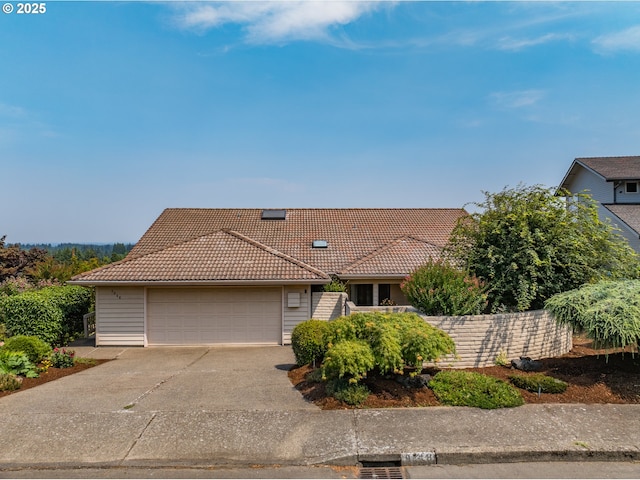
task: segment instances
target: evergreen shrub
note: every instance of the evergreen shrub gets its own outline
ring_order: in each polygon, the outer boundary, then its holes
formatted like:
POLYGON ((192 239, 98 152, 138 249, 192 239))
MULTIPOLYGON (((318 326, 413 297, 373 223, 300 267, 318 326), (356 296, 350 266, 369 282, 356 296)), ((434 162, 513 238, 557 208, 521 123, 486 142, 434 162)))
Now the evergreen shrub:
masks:
POLYGON ((326 350, 325 336, 328 330, 328 322, 320 320, 310 319, 295 326, 292 332, 291 339, 292 348, 296 359, 296 363, 300 366, 309 364, 323 357, 326 350))
POLYGON ((5 351, 24 352, 32 363, 36 364, 48 356, 52 350, 49 345, 37 337, 33 336, 17 335, 6 340, 4 346, 0 348, 5 351))
POLYGON ((426 315, 437 316, 444 316, 475 315, 483 313, 487 305, 487 295, 485 285, 475 277, 466 275, 463 271, 443 261, 430 261, 410 274, 401 285, 401 289, 411 304, 426 315))
POLYGON ((583 333, 588 337, 593 340, 595 348, 622 348, 628 346, 638 347, 640 342, 640 280, 628 280, 624 281, 603 281, 555 295, 545 302, 545 307, 555 318, 561 324, 571 325, 576 332, 583 333))
POLYGON ((354 383, 366 376, 368 372, 374 368, 375 364, 375 360, 373 352, 369 344, 362 340, 344 340, 328 348, 322 365, 323 377, 342 378, 346 376, 354 383))
POLYGON ((428 384, 441 403, 452 406, 465 406, 490 409, 521 406, 524 401, 519 391, 509 384, 493 377, 472 372, 447 370, 438 372, 428 384))
POLYGON ((88 289, 78 286, 54 286, 35 291, 28 291, 15 295, 3 298, 0 302, 0 318, 4 323, 9 334, 13 336, 19 335, 36 336, 50 345, 60 345, 83 330, 82 315, 88 312, 91 302, 91 294, 88 289))
POLYGON ((36 336, 48 344, 55 345, 61 341, 63 334, 63 325, 64 319, 62 311, 51 299, 40 295, 35 291, 30 291, 4 298, 0 304, 0 310, 2 314, 4 323, 10 335, 14 336, 19 335, 36 336))

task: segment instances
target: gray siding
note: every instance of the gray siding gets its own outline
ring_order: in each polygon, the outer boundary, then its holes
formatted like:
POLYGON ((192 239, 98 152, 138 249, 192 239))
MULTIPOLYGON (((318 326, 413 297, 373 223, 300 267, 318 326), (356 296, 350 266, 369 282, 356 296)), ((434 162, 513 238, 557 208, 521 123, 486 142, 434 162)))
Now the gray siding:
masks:
POLYGON ((310 303, 311 290, 310 286, 304 286, 300 287, 296 286, 284 286, 283 301, 283 344, 291 344, 291 333, 295 326, 304 321, 308 320, 310 317, 310 303), (288 307, 288 293, 298 293, 300 298, 300 305, 297 307, 288 307))
POLYGON ((576 175, 568 185, 568 189, 573 193, 581 193, 586 190, 594 199, 601 203, 614 203, 613 186, 613 182, 607 182, 601 177, 583 168, 578 166, 576 175))
POLYGON ((144 330, 145 296, 143 287, 96 287, 96 346, 125 345, 144 346, 144 330))

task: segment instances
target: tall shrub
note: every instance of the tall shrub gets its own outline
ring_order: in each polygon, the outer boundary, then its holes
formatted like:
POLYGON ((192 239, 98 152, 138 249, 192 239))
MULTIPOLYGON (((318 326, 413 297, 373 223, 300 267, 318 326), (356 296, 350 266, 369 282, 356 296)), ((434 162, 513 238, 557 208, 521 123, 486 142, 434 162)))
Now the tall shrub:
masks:
POLYGON ((485 193, 485 201, 473 204, 479 211, 458 223, 451 236, 447 252, 468 271, 489 284, 488 296, 490 311, 542 309, 545 301, 558 293, 577 288, 584 284, 606 279, 627 279, 638 278, 640 270, 638 256, 612 225, 599 219, 597 203, 589 196, 584 194, 574 195, 551 188, 519 186, 496 193, 485 193))
POLYGON ((486 286, 474 276, 469 276, 459 269, 443 261, 434 261, 430 260, 409 275, 401 285, 401 289, 411 304, 425 314, 437 316, 444 315, 472 315, 482 313, 487 305, 486 286))
POLYGON ((64 317, 62 311, 55 302, 45 296, 39 295, 37 291, 29 291, 20 294, 4 298, 0 304, 0 309, 5 327, 11 336, 19 335, 34 336, 39 338, 50 345, 58 345, 63 336, 63 327, 64 317))
POLYGON ((0 322, 4 323, 9 334, 13 336, 18 335, 36 336, 50 345, 56 346, 62 344, 69 338, 83 330, 82 315, 88 312, 91 301, 91 294, 89 290, 78 286, 54 286, 35 291, 33 290, 3 298, 0 302, 0 322))

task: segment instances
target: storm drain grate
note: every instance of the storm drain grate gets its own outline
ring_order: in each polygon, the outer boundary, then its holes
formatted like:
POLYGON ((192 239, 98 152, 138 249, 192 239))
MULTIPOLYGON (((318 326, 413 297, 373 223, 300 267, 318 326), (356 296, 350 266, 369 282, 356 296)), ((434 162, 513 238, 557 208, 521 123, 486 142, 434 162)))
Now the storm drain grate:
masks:
POLYGON ((359 479, 404 479, 403 473, 401 467, 363 467, 359 469, 359 479))

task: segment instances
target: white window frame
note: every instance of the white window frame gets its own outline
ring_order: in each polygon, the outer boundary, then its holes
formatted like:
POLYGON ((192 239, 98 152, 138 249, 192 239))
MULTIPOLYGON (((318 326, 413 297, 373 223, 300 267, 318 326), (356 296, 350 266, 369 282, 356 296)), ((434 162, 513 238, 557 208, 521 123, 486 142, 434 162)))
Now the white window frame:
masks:
POLYGON ((639 186, 637 181, 632 181, 634 182, 625 182, 625 194, 635 195, 636 194, 640 193, 640 186, 639 186), (634 184, 636 189, 635 191, 630 191, 629 192, 628 187, 630 184, 634 184))

